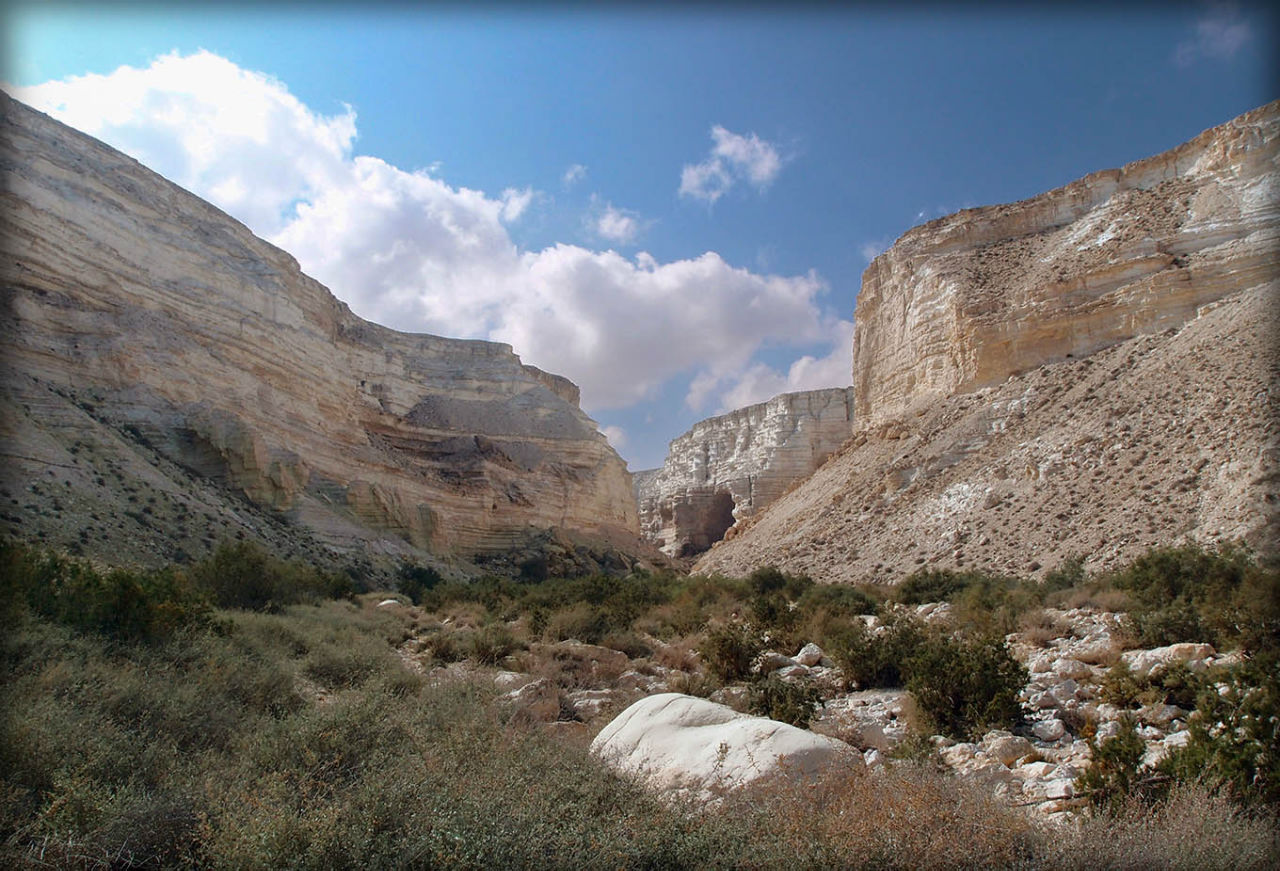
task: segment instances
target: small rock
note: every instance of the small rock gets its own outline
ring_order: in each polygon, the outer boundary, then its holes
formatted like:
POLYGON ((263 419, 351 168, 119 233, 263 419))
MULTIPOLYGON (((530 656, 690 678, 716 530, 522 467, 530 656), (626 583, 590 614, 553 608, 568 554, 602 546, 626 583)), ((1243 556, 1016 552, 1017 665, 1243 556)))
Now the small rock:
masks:
POLYGON ((380 609, 395 607, 401 607, 402 603, 398 600, 393 598, 386 599, 379 602, 376 607, 380 609))
POLYGON ((825 654, 820 647, 811 642, 803 646, 799 652, 794 658, 795 662, 801 665, 809 667, 819 665, 825 654))
POLYGON ((1092 676, 1092 669, 1082 661, 1071 658, 1065 658, 1057 661, 1054 665, 1053 671, 1060 677, 1077 680, 1088 678, 1092 676))
POLYGON ((996 737, 989 742, 984 737, 983 744, 984 748, 988 754, 1007 766, 1012 767, 1017 760, 1026 756, 1033 752, 1034 748, 1030 741, 1025 738, 1007 735, 996 737))
POLYGON ((1064 722, 1060 719, 1056 718, 1052 718, 1035 724, 1032 728, 1033 734, 1042 741, 1051 742, 1055 742, 1062 738, 1066 731, 1064 722))

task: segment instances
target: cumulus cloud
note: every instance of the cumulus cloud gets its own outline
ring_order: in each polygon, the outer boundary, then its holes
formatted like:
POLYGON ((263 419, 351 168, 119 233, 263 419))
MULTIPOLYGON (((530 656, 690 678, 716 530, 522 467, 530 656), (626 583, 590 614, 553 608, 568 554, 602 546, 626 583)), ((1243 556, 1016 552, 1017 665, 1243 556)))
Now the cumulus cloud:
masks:
POLYGON ((841 320, 833 323, 827 328, 830 351, 823 357, 803 356, 792 363, 784 373, 761 363, 756 363, 730 377, 717 380, 707 374, 696 380, 685 402, 696 408, 695 401, 705 402, 714 393, 719 392, 718 413, 765 401, 781 393, 847 386, 851 383, 853 322, 841 320))
POLYGON ((564 173, 562 177, 562 182, 565 187, 571 187, 584 178, 587 173, 587 166, 575 163, 569 166, 564 173))
POLYGON ((601 427, 601 431, 606 437, 613 448, 617 451, 623 450, 627 443, 627 437, 623 428, 615 425, 607 425, 601 427))
POLYGON ((1194 35, 1180 43, 1175 50, 1174 59, 1181 66, 1188 66, 1203 58, 1219 60, 1231 59, 1253 36, 1252 26, 1241 15, 1239 8, 1234 3, 1212 3, 1204 16, 1196 22, 1194 35))
MULTIPOLYGON (((734 267, 713 252, 664 264, 643 251, 632 258, 561 243, 538 251, 520 251, 506 229, 538 199, 535 190, 513 187, 497 195, 450 185, 431 170, 406 171, 373 156, 353 154, 357 115, 349 106, 329 116, 305 106, 280 82, 207 52, 160 57, 149 66, 14 90, 17 97, 110 143, 223 208, 296 257, 306 272, 324 283, 361 315, 397 329, 509 342, 526 361, 576 381, 588 410, 624 407, 656 394, 661 385, 676 377, 711 379, 701 402, 714 403, 720 393, 747 394, 745 371, 758 384, 768 375, 750 362, 762 345, 810 345, 828 338, 829 326, 819 302, 826 285, 816 274, 779 276, 734 267)), ((727 138, 722 161, 753 184, 771 174, 765 142, 727 138)), ((633 214, 618 212, 596 229, 619 237, 633 233, 633 214)), ((784 376, 787 383, 809 383, 822 360, 800 360, 784 376)))
POLYGON ((591 220, 592 231, 602 239, 622 245, 630 245, 642 230, 641 220, 635 212, 617 208, 611 203, 601 204, 593 198, 594 214, 591 220))
POLYGON ((752 133, 745 135, 736 134, 719 125, 714 125, 711 131, 713 145, 707 159, 699 163, 685 165, 682 169, 679 194, 713 203, 740 181, 745 181, 762 190, 768 187, 778 175, 784 162, 776 146, 752 133))
POLYGON ((356 113, 350 106, 330 117, 311 110, 294 97, 281 83, 263 74, 242 69, 220 56, 203 51, 187 56, 165 54, 143 70, 125 66, 108 75, 87 75, 11 90, 16 97, 74 127, 106 141, 175 182, 203 196, 265 235, 282 228, 295 202, 317 196, 349 174, 349 154, 356 135, 356 113))

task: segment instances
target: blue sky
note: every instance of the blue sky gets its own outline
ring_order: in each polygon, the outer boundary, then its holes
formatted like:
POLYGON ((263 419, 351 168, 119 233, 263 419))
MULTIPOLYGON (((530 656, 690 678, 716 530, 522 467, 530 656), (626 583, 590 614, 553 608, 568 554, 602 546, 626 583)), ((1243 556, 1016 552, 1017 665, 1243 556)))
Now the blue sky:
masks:
POLYGON ((584 403, 635 470, 661 464, 667 442, 700 418, 786 390, 847 384, 853 303, 868 259, 911 226, 959 208, 1015 200, 1171 147, 1275 97, 1274 17, 1261 6, 1210 4, 1057 6, 1033 13, 1015 5, 930 6, 897 13, 890 6, 678 7, 478 6, 225 5, 172 10, 160 5, 19 4, 5 9, 6 90, 116 146, 217 204, 287 250, 362 315, 396 328, 511 342, 525 361, 566 375, 583 386, 584 403))

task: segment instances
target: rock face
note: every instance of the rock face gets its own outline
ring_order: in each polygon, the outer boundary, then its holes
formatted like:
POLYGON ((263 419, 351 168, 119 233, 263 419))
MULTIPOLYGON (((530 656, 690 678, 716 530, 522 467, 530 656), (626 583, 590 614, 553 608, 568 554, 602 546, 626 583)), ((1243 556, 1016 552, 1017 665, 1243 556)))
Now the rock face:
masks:
POLYGON ((866 269, 856 307, 853 372, 857 417, 867 425, 890 420, 946 397, 997 384, 1049 362, 1081 357, 1135 336, 1182 326, 1206 303, 1274 279, 1280 192, 1276 171, 1280 110, 1275 102, 1213 129, 1174 149, 1119 169, 1097 172, 1057 190, 1013 204, 965 210, 910 230, 866 269))
POLYGON ((843 742, 765 718, 750 716, 704 699, 673 693, 666 693, 639 699, 599 732, 591 746, 592 752, 617 769, 643 778, 649 786, 663 791, 711 797, 719 791, 736 789, 773 774, 806 777, 837 766, 862 765, 861 753, 843 742))
POLYGON ((1280 380, 1280 271, 1275 254, 1280 237, 1280 104, 1273 103, 1210 131, 1168 153, 1084 180, 1022 203, 962 212, 912 230, 868 269, 857 305, 855 339, 855 430, 851 442, 802 485, 701 558, 695 569, 741 574, 768 562, 827 581, 893 581, 922 566, 968 567, 1025 573, 1051 567, 1073 553, 1087 556, 1090 569, 1113 566, 1155 545, 1239 538, 1268 554, 1280 543, 1280 420, 1275 397, 1280 380))
POLYGON ((301 270, 289 255, 257 238, 230 217, 114 150, 4 96, 3 101, 3 322, 6 490, 75 473, 90 492, 103 469, 83 471, 93 450, 71 451, 50 433, 60 419, 66 432, 100 433, 99 445, 123 437, 177 468, 241 494, 253 505, 302 523, 324 541, 346 545, 366 540, 438 554, 481 554, 511 547, 533 530, 554 528, 633 539, 638 528, 630 475, 597 427, 579 408, 574 384, 522 363, 507 345, 401 333, 363 321, 301 270))
POLYGON ((735 522, 755 515, 800 480, 812 473, 849 438, 852 427, 852 394, 846 387, 778 395, 771 400, 701 421, 683 435, 672 441, 663 468, 635 474, 635 484, 643 534, 671 556, 691 556, 702 552, 721 539, 735 522))

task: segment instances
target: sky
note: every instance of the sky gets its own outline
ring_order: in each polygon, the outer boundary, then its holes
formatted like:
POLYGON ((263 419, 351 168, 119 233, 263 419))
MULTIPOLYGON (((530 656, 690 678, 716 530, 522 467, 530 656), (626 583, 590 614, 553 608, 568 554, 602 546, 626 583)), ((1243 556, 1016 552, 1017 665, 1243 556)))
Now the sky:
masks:
POLYGON ((359 315, 396 329, 507 342, 525 362, 567 376, 582 388, 582 403, 634 471, 661 465, 668 442, 702 418, 790 391, 849 385, 854 302, 867 264, 910 227, 963 208, 1018 200, 1161 151, 1276 97, 1276 16, 1263 5, 1220 3, 1053 5, 972 4, 895 7, 888 5, 615 5, 207 4, 17 3, 3 7, 3 89, 52 116, 103 140, 221 208, 292 255, 359 315))

